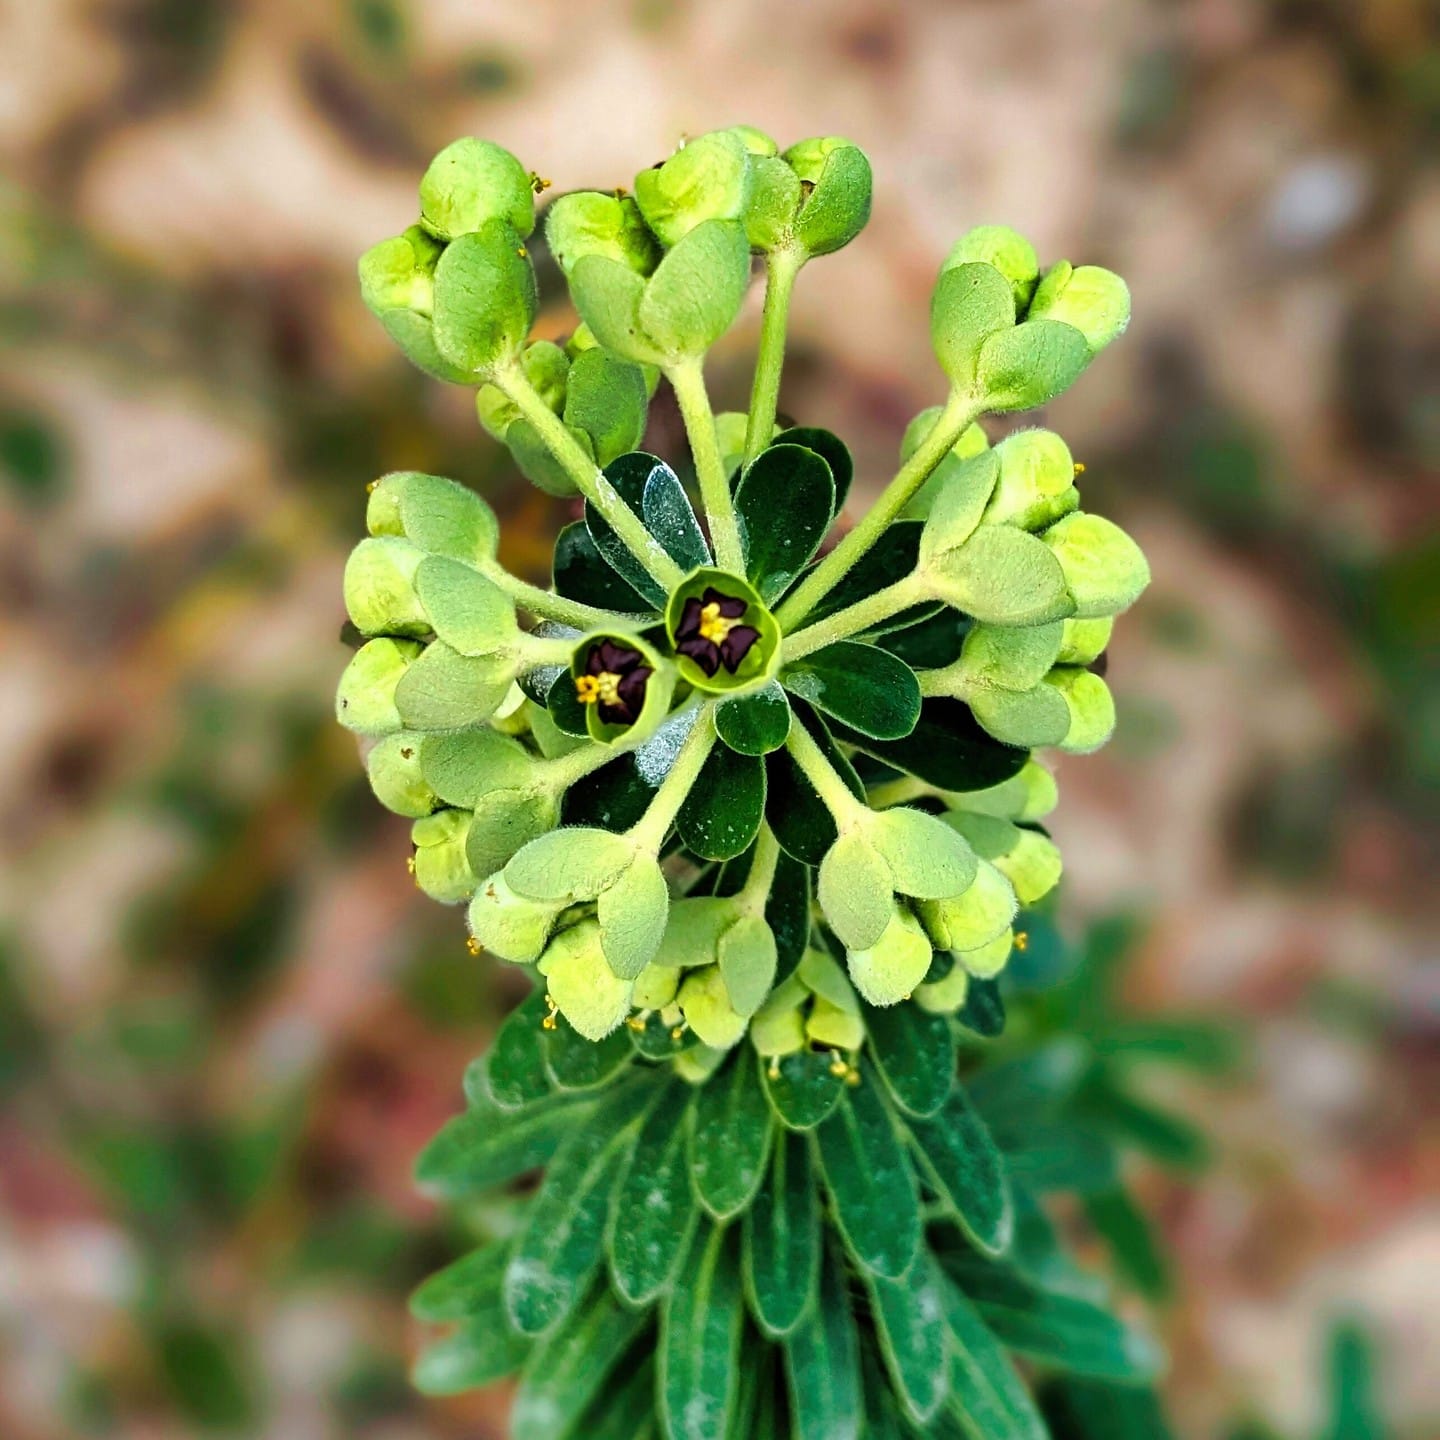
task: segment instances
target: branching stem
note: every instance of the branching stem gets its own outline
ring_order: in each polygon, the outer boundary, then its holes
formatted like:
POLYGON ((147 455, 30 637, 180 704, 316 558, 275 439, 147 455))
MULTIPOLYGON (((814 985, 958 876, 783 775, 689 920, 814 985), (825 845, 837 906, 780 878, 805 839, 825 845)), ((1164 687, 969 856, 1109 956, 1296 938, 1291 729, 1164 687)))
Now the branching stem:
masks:
POLYGON ((718 565, 736 575, 744 575, 745 561, 738 521, 719 446, 714 419, 699 360, 689 360, 668 368, 665 373, 676 395, 694 460, 702 500, 718 565))

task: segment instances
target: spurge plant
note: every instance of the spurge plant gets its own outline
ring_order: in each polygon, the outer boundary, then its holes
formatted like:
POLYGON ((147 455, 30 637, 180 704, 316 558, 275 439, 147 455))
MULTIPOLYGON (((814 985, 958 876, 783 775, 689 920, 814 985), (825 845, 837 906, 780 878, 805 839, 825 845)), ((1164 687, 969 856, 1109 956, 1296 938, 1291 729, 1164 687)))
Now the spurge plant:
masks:
POLYGON ((365 739, 367 772, 381 804, 413 821, 415 881, 440 902, 466 904, 471 948, 530 969, 536 984, 465 1078, 467 1106, 421 1157, 419 1178, 446 1196, 488 1198, 472 1211, 484 1243, 419 1289, 415 1315, 453 1328, 421 1354, 417 1382, 450 1393, 517 1373, 516 1440, 901 1436, 1041 1437, 1078 1414, 1154 1434, 1154 1348, 1055 1247, 969 1092, 1006 1010, 999 977, 1039 923, 1062 862, 1043 825, 1057 787, 1035 751, 1093 752, 1116 722, 1102 663, 1113 622, 1148 584, 1146 560, 1124 531, 1082 507, 1070 450, 1048 429, 1017 429, 992 445, 980 419, 1034 409, 1064 391, 1127 325, 1129 293, 1110 271, 1059 261, 1042 271, 1030 244, 1004 226, 973 229, 949 253, 932 294, 931 335, 945 387, 904 433, 897 473, 851 523, 852 456, 833 433, 776 421, 789 300, 807 262, 848 245, 869 218, 872 174, 861 149, 833 136, 780 148, 756 129, 741 126, 695 138, 622 190, 563 193, 545 209, 544 237, 581 321, 565 344, 536 338, 535 177, 498 145, 467 137, 442 150, 421 180, 418 222, 361 259, 363 298, 410 360, 437 379, 474 388, 479 419, 534 484, 583 508, 556 536, 551 585, 527 584, 499 563, 497 517, 471 489, 427 473, 389 473, 370 487, 367 530, 344 571, 345 603, 362 642, 339 683, 338 718, 365 739), (766 282, 753 390, 746 413, 711 413, 702 362, 741 311, 757 260, 766 282), (672 388, 689 438, 687 474, 640 448, 660 378, 672 388), (1079 1375, 1057 1409, 1044 1385, 1079 1375))

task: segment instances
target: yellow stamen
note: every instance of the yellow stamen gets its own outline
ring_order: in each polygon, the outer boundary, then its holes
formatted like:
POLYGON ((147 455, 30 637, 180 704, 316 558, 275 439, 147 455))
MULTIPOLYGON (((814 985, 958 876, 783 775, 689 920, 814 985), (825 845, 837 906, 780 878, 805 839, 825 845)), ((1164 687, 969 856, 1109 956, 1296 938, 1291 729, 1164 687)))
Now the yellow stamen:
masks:
POLYGON ((772 1057, 768 1069, 769 1078, 773 1080, 779 1079, 781 1074, 779 1061, 778 1057, 772 1057))
POLYGON ((1022 931, 1015 934, 1013 938, 1013 946, 1015 950, 1023 953, 1028 949, 1029 939, 1028 933, 1022 931))
POLYGON ((416 872, 416 860, 414 854, 408 857, 406 862, 408 872, 413 876, 416 872))
POLYGON ((845 1077, 850 1068, 846 1059, 837 1052, 833 1056, 829 1069, 831 1074, 840 1077, 845 1077))
POLYGON ((613 706, 621 704, 619 688, 622 677, 614 672, 603 672, 598 675, 583 675, 575 678, 576 693, 581 703, 587 705, 601 703, 613 706))
POLYGON ((628 1028, 638 1033, 644 1031, 646 1027, 646 1021, 638 1015, 627 1018, 625 1023, 628 1028))
POLYGON ((373 493, 379 484, 379 480, 372 480, 366 484, 365 488, 366 494, 373 493))
POLYGON ((706 640, 718 645, 724 642, 730 632, 738 622, 738 618, 732 619, 721 614, 719 602, 710 602, 702 607, 699 629, 699 635, 706 640))
POLYGON ((1073 466, 1073 473, 1077 476, 1085 473, 1086 467, 1084 463, 1079 462, 1075 462, 1073 466))
POLYGON ((542 1029, 553 1031, 557 1029, 556 1011, 558 1007, 551 996, 547 993, 545 997, 545 1002, 548 1008, 548 1013, 541 1021, 542 1029))
POLYGON ((845 1075, 845 1083, 852 1088, 860 1086, 861 1080, 861 1075, 857 1067, 851 1066, 847 1068, 845 1075))
POLYGON ((467 938, 466 943, 466 950, 473 956, 479 956, 482 952, 482 948, 476 938, 472 936, 467 938))

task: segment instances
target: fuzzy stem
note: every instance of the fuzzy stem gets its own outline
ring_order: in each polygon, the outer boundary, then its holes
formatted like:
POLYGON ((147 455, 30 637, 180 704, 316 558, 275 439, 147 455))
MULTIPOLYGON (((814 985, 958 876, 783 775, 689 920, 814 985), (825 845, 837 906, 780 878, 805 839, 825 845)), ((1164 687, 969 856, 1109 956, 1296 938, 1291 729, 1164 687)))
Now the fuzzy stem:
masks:
POLYGON ((783 643, 782 661, 792 662, 829 645, 872 628, 913 605, 924 598, 923 584, 914 573, 787 637, 783 643))
POLYGON ((766 254, 767 280, 756 363, 746 433, 742 467, 748 466, 769 445, 777 411, 787 334, 789 306, 795 280, 806 259, 805 253, 799 249, 783 248, 766 254))
POLYGON ((650 619, 617 612, 572 600, 522 580, 491 561, 481 566, 482 572, 514 599, 518 607, 538 618, 572 626, 583 631, 598 630, 635 632, 654 622, 650 619))
POLYGON ((879 811, 936 793, 933 787, 924 782, 909 776, 901 776, 868 789, 867 797, 870 808, 879 811))
POLYGON ((738 575, 744 575, 745 561, 737 517, 719 448, 713 414, 704 382, 701 363, 698 359, 680 362, 665 372, 677 398, 695 464, 701 497, 719 567, 738 575))
POLYGON ((786 746, 815 791, 819 794, 842 832, 854 824, 866 811, 867 807, 855 797, 803 724, 797 720, 791 727, 786 746))
POLYGON ((902 467, 863 518, 816 567, 775 614, 782 630, 795 629, 880 537, 940 463, 979 411, 970 395, 953 391, 943 410, 921 445, 902 467))
POLYGON ((717 738, 713 722, 713 701, 702 706, 667 775, 641 818, 629 831, 630 837, 657 854, 664 842, 679 810, 708 758, 717 738))
POLYGON ((756 847, 749 874, 737 897, 744 906, 754 914, 763 915, 780 856, 780 846, 769 825, 762 822, 756 841, 756 847))
POLYGON ((590 501, 650 575, 666 591, 672 590, 683 578, 683 572, 645 528, 639 517, 620 497, 607 477, 536 391, 517 364, 498 369, 490 378, 528 420, 578 489, 590 501))

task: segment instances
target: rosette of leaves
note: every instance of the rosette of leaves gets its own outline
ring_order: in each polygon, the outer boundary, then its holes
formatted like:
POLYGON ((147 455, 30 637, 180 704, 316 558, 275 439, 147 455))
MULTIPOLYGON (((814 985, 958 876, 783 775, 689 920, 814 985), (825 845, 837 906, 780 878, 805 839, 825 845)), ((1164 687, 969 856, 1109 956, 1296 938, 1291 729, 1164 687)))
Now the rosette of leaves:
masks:
MULTIPOLYGON (((365 739, 367 771, 381 803, 412 820, 416 882, 438 900, 467 904, 471 948, 532 969, 537 986, 466 1080, 471 1107, 425 1153, 421 1177, 459 1196, 547 1167, 509 1236, 435 1278, 416 1301, 426 1319, 459 1322, 419 1363, 424 1388, 455 1391, 521 1370, 514 1433, 720 1440, 729 1435, 1044 1435, 1030 1372, 1135 1388, 1154 1377, 1156 1351, 1045 1251, 1036 1167, 967 1094, 958 1043, 1004 1032, 1006 968, 1043 953, 1061 854, 1042 826, 1057 794, 1037 747, 1086 753, 1109 737, 1114 707, 1100 674, 1113 623, 1149 582, 1143 555, 1116 525, 1081 508, 1076 467, 1059 436, 1029 429, 991 447, 981 417, 1035 408, 1061 393, 1125 326, 1129 293, 1110 272, 1061 262, 1043 273, 1024 239, 997 226, 963 236, 941 270, 930 311, 942 400, 908 427, 897 472, 857 514, 849 449, 827 430, 776 425, 788 298, 803 266, 853 240, 870 212, 870 165, 856 145, 828 136, 783 149, 749 126, 694 139, 621 191, 562 194, 543 227, 582 323, 565 345, 535 336, 532 176, 488 141, 457 141, 426 172, 418 222, 361 261, 364 297, 409 357, 438 378, 474 387, 479 417, 536 484, 581 506, 557 536, 549 585, 530 584, 499 564, 495 515, 464 486, 410 472, 377 482, 343 588, 358 649, 340 682, 337 716, 365 739), (705 392, 704 355, 738 315, 758 255, 767 280, 750 410, 716 417, 705 392), (641 445, 650 395, 664 377, 686 427, 694 483, 641 445)), ((1063 1099, 1104 1107, 1103 1066, 1063 1099)), ((1091 1134, 1057 1099, 1052 1131, 1091 1134)))

